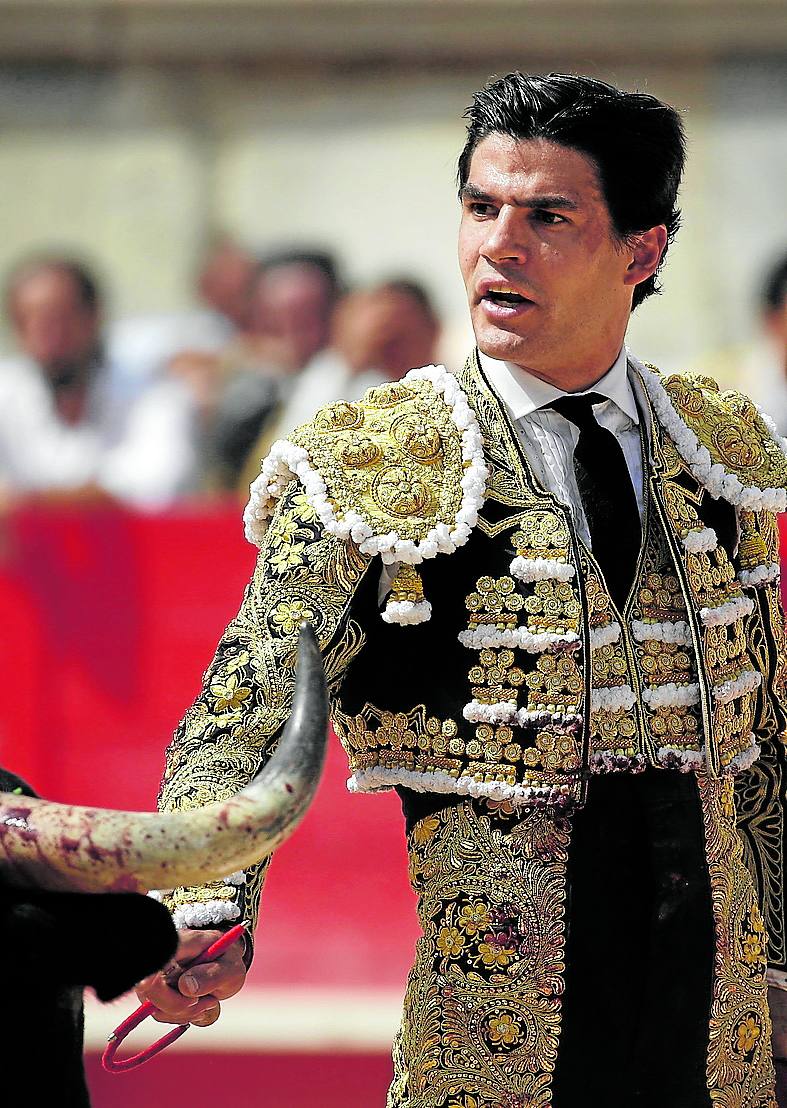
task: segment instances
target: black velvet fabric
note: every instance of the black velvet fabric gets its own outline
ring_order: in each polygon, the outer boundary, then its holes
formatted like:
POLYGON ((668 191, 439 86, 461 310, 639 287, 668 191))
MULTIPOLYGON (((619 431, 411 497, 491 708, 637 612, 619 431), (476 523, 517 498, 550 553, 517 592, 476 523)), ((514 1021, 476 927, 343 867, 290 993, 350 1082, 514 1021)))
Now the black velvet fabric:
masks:
POLYGON ((590 781, 586 806, 575 814, 569 851, 566 968, 562 1034, 553 1088, 553 1108, 575 1108, 584 1104, 611 1108, 711 1108, 705 1077, 715 938, 700 804, 694 776, 648 769, 643 775, 603 775, 590 781))

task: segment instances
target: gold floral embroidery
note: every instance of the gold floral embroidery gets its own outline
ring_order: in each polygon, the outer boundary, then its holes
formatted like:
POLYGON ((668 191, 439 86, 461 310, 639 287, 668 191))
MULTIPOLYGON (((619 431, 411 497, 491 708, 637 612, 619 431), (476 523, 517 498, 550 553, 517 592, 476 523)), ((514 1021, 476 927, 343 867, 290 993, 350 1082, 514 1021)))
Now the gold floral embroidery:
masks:
POLYGON ((459 777, 463 758, 467 756, 466 745, 454 720, 444 720, 428 715, 424 705, 419 705, 407 712, 391 712, 366 703, 360 714, 348 715, 337 702, 333 710, 333 720, 335 731, 346 751, 353 772, 382 767, 393 769, 416 769, 422 772, 436 770, 459 777))
POLYGON ((580 625, 581 609, 575 586, 568 582, 549 580, 536 582, 531 594, 524 600, 524 608, 527 613, 527 629, 534 633, 548 632, 564 634, 568 631, 578 631, 580 625))
POLYGON ((300 427, 289 438, 307 451, 312 467, 320 473, 339 517, 353 511, 368 521, 375 534, 386 534, 395 529, 400 539, 420 541, 431 528, 441 523, 452 529, 462 498, 463 463, 461 434, 447 405, 428 380, 411 380, 405 385, 397 382, 370 390, 359 403, 339 403, 322 410, 313 421, 300 427))
MULTIPOLYGON (((735 781, 739 831, 745 846, 745 859, 757 887, 768 937, 768 952, 771 965, 783 967, 787 961, 787 927, 785 923, 785 885, 783 864, 785 829, 784 784, 787 779, 787 751, 785 747, 785 699, 787 671, 787 639, 778 580, 753 591, 758 618, 750 620, 747 627, 747 647, 755 669, 767 676, 764 694, 756 698, 753 730, 762 748, 759 760, 735 781)), ((767 549, 766 562, 779 562, 779 538, 776 518, 768 513, 759 513, 747 519, 746 526, 757 530, 767 549)))
MULTIPOLYGON (((349 632, 345 622, 349 601, 370 561, 352 545, 324 536, 314 516, 304 509, 304 496, 293 487, 282 498, 260 554, 255 574, 236 618, 229 624, 206 674, 202 693, 187 713, 170 745, 159 801, 163 809, 194 808, 228 796, 244 786, 271 755, 290 710, 298 628, 304 618, 312 620, 325 650, 329 681, 336 682, 335 666, 342 668, 365 641, 362 636, 349 632)), ((197 888, 178 889, 164 898, 171 910, 187 904, 217 902, 237 905, 239 917, 254 923, 266 863, 250 869, 245 885, 235 887, 217 882, 197 888)))
POLYGON ((420 842, 417 823, 411 834, 412 871, 423 933, 409 980, 402 1024, 394 1049, 395 1074, 387 1102, 389 1108, 547 1108, 557 1052, 563 984, 565 869, 570 824, 534 810, 513 817, 483 815, 479 802, 466 801, 437 812, 439 831, 420 842))
POLYGON ((567 552, 570 545, 570 536, 564 520, 554 512, 533 509, 520 523, 517 530, 512 533, 511 540, 519 555, 523 556, 542 555, 545 549, 553 548, 550 552, 550 556, 554 556, 554 550, 567 552))
POLYGON ((675 408, 699 440, 728 471, 738 476, 745 485, 755 485, 760 488, 785 487, 785 460, 780 449, 750 399, 734 391, 719 393, 717 382, 705 377, 674 374, 664 378, 663 383, 675 408))
POLYGON ((764 927, 757 907, 750 876, 743 863, 741 842, 736 831, 732 781, 728 778, 712 780, 701 774, 698 779, 704 823, 716 936, 716 948, 707 1063, 707 1082, 713 1104, 758 1108, 777 1108, 774 1071, 770 1046, 771 1024, 768 1010, 764 960, 754 949, 756 943, 765 942, 764 927))
POLYGON ((477 582, 476 590, 467 596, 465 604, 470 614, 470 627, 489 625, 500 628, 516 626, 518 619, 518 613, 524 605, 523 597, 515 590, 515 583, 511 577, 506 576, 498 578, 483 576, 477 582))

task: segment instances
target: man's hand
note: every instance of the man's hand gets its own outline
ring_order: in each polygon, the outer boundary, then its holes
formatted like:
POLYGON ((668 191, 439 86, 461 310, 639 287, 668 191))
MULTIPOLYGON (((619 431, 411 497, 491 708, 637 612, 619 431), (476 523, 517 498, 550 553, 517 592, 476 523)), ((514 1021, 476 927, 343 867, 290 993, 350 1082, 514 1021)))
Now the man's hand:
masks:
POLYGON ((182 965, 199 955, 221 936, 221 931, 185 930, 179 933, 179 943, 174 960, 156 974, 146 978, 137 985, 136 991, 140 1001, 150 1000, 157 1008, 152 1017, 161 1023, 192 1024, 205 1027, 215 1022, 220 1014, 220 1002, 236 994, 245 982, 246 970, 242 957, 244 946, 243 940, 236 942, 214 961, 183 970, 182 965))

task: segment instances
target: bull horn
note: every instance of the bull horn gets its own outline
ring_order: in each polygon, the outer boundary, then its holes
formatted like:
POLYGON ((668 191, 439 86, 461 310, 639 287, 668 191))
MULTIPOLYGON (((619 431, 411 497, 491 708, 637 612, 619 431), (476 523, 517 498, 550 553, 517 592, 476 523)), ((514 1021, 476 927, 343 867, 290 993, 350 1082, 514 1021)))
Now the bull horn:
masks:
POLYGON ((0 792, 0 870, 4 879, 18 886, 87 892, 136 891, 200 884, 244 868, 268 855, 290 835, 305 813, 318 785, 324 759, 328 720, 328 701, 322 661, 313 631, 304 624, 299 637, 297 671, 292 711, 274 755, 255 779, 234 797, 199 808, 179 812, 134 813, 72 806, 0 792))

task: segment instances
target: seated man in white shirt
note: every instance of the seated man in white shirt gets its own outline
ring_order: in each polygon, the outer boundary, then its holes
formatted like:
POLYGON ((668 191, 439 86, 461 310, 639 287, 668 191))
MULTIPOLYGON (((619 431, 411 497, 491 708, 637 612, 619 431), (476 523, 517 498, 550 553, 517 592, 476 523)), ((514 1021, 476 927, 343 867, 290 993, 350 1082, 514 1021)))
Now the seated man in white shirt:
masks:
POLYGON ((0 480, 10 498, 37 494, 106 495, 143 508, 159 508, 192 486, 196 468, 192 403, 186 387, 174 380, 145 381, 119 371, 106 361, 102 344, 102 300, 98 283, 86 267, 72 260, 55 256, 31 259, 16 267, 7 283, 6 304, 22 356, 0 362, 0 480))

